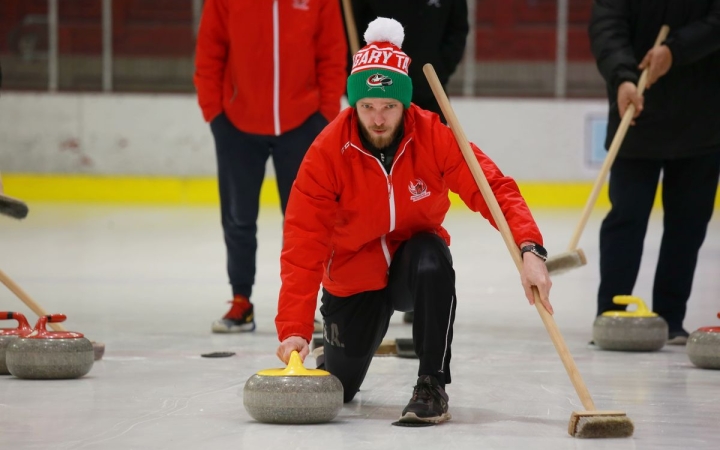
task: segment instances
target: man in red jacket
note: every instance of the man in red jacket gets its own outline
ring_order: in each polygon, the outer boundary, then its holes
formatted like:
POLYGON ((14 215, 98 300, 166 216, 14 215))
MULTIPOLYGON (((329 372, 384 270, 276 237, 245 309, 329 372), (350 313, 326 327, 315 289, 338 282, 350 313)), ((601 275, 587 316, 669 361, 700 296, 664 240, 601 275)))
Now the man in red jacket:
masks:
MULTIPOLYGON (((281 259, 281 286, 276 324, 281 343, 276 353, 286 364, 292 351, 298 351, 303 359, 308 354, 319 283, 323 285, 321 312, 324 318, 324 354, 318 358, 319 365, 339 378, 343 385, 345 402, 352 400, 361 385, 374 354, 386 332, 393 311, 415 311, 413 338, 420 365, 412 398, 402 413, 401 422, 440 422, 450 419, 445 385, 451 382, 450 366, 453 325, 456 307, 455 274, 449 249, 450 237, 441 225, 450 206, 448 190, 458 193, 468 207, 494 222, 450 129, 441 123, 438 115, 411 105, 412 83, 408 75, 409 57, 402 52, 403 28, 396 20, 380 18, 371 23, 365 36, 368 45, 357 53, 346 85, 351 108, 346 109, 318 136, 305 157, 292 190, 284 227, 284 243, 281 259)), ((537 286, 544 306, 552 313, 548 298, 551 284, 545 265, 542 237, 514 180, 503 175, 491 160, 473 145, 474 151, 523 254, 522 284, 529 302, 533 303, 532 286, 537 286)))
POLYGON ((255 330, 253 306, 249 299, 254 285, 257 242, 256 235, 260 193, 268 157, 272 155, 283 214, 291 187, 306 151, 317 135, 339 112, 346 79, 345 58, 346 47, 338 0, 206 0, 197 41, 195 83, 204 118, 210 123, 216 146, 222 222, 227 252, 227 268, 233 295, 231 311, 212 325, 213 332, 239 332, 255 330))

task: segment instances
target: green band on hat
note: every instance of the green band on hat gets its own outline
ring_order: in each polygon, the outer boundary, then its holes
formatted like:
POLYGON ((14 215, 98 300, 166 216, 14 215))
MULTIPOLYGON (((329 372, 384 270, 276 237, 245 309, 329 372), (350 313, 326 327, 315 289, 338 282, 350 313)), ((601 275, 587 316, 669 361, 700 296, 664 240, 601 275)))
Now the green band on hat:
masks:
POLYGON ((358 101, 364 98, 390 98, 398 100, 408 109, 411 103, 413 86, 410 77, 404 74, 389 70, 369 68, 366 70, 359 71, 349 76, 347 82, 347 91, 349 104, 354 107, 358 101))

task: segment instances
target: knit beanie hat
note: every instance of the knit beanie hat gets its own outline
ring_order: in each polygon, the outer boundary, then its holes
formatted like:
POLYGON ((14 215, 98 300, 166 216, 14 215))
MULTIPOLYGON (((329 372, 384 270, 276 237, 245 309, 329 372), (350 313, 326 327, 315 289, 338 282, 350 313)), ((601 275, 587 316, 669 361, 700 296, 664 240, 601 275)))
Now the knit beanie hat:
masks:
POLYGON ((358 100, 365 98, 389 98, 399 100, 406 108, 410 107, 412 95, 412 82, 408 74, 410 59, 400 48, 404 39, 404 31, 402 26, 397 20, 386 18, 377 18, 369 24, 364 36, 367 45, 361 49, 354 55, 351 73, 347 81, 347 90, 349 104, 354 107, 358 100))

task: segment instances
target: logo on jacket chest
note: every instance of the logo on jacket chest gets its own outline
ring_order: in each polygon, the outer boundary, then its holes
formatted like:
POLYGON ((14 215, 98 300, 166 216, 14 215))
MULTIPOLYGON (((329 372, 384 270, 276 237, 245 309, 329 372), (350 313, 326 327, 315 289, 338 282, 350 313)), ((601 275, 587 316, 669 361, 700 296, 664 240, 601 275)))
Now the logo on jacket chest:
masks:
POLYGON ((411 194, 410 199, 415 202, 427 197, 431 194, 428 190, 427 186, 423 180, 418 178, 410 182, 408 188, 411 194))
POLYGON ((309 10, 309 4, 310 0, 293 0, 293 8, 306 11, 309 10))

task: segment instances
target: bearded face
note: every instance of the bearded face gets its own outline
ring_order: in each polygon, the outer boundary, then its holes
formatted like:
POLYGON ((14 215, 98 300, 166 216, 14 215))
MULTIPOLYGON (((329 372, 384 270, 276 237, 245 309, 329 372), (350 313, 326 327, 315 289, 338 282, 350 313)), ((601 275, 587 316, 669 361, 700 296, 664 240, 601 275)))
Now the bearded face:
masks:
POLYGON ((402 103, 394 99, 378 98, 365 98, 358 101, 356 105, 359 119, 361 125, 360 129, 366 139, 372 143, 377 149, 382 149, 388 146, 395 138, 400 129, 400 126, 402 122, 404 109, 402 103))

